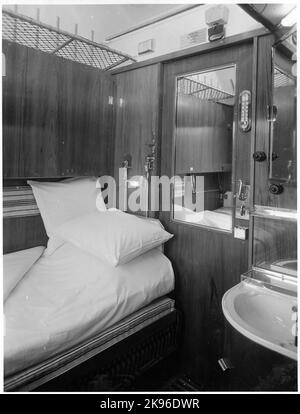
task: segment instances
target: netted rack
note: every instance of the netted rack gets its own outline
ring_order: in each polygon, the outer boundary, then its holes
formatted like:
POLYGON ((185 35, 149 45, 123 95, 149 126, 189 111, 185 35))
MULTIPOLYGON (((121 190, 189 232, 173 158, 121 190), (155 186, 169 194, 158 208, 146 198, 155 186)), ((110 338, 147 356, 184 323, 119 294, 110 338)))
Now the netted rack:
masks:
POLYGON ((55 55, 103 70, 108 70, 126 62, 131 63, 135 61, 132 57, 121 52, 112 49, 105 45, 101 44, 95 42, 77 35, 66 32, 17 13, 3 8, 2 13, 2 38, 22 45, 55 55))
POLYGON ((290 86, 294 86, 296 82, 295 83, 295 79, 291 76, 288 76, 288 75, 282 72, 277 68, 275 66, 274 71, 274 81, 273 79, 274 84, 274 88, 277 88, 290 86))
POLYGON ((224 91, 214 86, 206 84, 200 81, 196 81, 186 77, 182 77, 178 82, 178 92, 187 95, 192 95, 196 97, 201 100, 217 102, 223 101, 234 97, 234 94, 224 91))

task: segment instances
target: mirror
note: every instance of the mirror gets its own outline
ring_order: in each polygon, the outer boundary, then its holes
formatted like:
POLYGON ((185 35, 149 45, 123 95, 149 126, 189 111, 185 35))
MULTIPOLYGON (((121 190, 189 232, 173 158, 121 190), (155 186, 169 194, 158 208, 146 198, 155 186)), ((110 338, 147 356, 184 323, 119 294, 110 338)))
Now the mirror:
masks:
POLYGON ((297 153, 296 144, 296 118, 297 114, 296 105, 297 90, 296 79, 297 72, 296 65, 296 34, 292 34, 282 42, 279 42, 273 49, 273 87, 272 91, 273 97, 273 114, 271 115, 270 164, 270 172, 269 176, 270 180, 282 182, 285 185, 296 185, 297 178, 296 163, 296 157, 297 153))
POLYGON ((297 227, 296 222, 278 219, 272 219, 265 217, 254 217, 253 222, 254 226, 253 249, 254 266, 277 272, 286 274, 290 276, 297 277, 297 227))
POLYGON ((175 177, 173 197, 173 219, 201 226, 209 227, 225 231, 232 231, 233 196, 232 189, 232 155, 233 141, 234 107, 236 99, 236 69, 234 65, 184 75, 177 77, 176 102, 175 149, 175 177))

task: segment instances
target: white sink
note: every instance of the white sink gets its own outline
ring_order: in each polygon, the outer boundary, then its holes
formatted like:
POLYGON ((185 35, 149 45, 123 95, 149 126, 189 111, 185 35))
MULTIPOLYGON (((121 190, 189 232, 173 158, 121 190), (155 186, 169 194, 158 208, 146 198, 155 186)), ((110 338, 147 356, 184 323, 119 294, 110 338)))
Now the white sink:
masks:
POLYGON ((231 325, 244 335, 259 344, 293 359, 297 360, 297 348, 295 345, 295 336, 296 313, 292 311, 292 308, 297 306, 297 299, 296 297, 274 291, 264 286, 263 284, 259 285, 247 279, 226 292, 222 300, 222 307, 224 315, 231 325))

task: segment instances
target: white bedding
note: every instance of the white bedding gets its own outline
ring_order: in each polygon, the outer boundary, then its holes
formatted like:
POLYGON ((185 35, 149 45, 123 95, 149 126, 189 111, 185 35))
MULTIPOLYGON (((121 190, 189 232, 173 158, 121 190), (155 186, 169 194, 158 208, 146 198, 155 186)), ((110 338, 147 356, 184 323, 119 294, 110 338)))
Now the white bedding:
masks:
POLYGON ((3 255, 3 297, 4 303, 8 297, 11 293, 15 287, 24 276, 24 275, 39 258, 42 254, 46 247, 40 246, 7 254, 3 255))
POLYGON ((97 258, 68 243, 62 246, 51 256, 43 255, 20 282, 6 301, 4 308, 6 327, 4 342, 4 362, 5 376, 10 375, 64 351, 82 342, 114 324, 123 318, 174 289, 174 277, 171 263, 158 249, 154 249, 125 264, 118 267, 113 267, 102 262, 97 258))

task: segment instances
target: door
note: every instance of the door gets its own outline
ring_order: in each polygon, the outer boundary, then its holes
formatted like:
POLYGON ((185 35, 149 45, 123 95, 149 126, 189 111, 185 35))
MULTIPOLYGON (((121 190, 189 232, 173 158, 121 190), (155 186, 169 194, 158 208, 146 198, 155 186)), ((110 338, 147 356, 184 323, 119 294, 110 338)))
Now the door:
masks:
MULTIPOLYGON (((248 240, 242 240, 234 237, 233 228, 239 225, 248 228, 248 216, 240 216, 240 208, 234 197, 238 190, 238 179, 244 185, 250 184, 250 167, 252 130, 243 131, 239 125, 239 97, 241 92, 246 90, 252 93, 253 41, 189 57, 165 64, 164 77, 161 175, 173 176, 182 173, 200 175, 204 176, 205 211, 211 211, 214 216, 222 213, 215 211, 229 204, 232 223, 230 228, 225 231, 212 225, 205 226, 174 218, 174 210, 159 213, 160 218, 168 231, 175 235, 166 245, 165 253, 171 259, 176 275, 176 290, 177 306, 183 313, 183 326, 181 362, 184 370, 197 381, 204 380, 206 384, 214 382, 219 374, 218 358, 223 355, 224 321, 221 305, 222 297, 226 290, 240 281, 240 275, 248 269, 248 240), (226 106, 221 103, 212 105, 211 101, 197 102, 198 107, 193 106, 194 112, 190 111, 178 113, 178 105, 184 106, 185 102, 196 98, 183 94, 178 98, 178 83, 184 78, 204 84, 204 75, 210 86, 210 72, 229 68, 230 76, 226 76, 226 91, 232 94, 226 106), (195 133, 195 126, 201 129, 201 148, 197 138, 200 134, 188 135, 187 126, 191 133, 195 133), (185 138, 193 141, 193 147, 187 148, 185 138), (197 119, 195 113, 202 111, 202 120, 197 119), (226 202, 224 189, 230 199, 226 202), (213 106, 213 112, 208 111, 208 106, 213 106), (230 79, 234 80, 234 85, 230 87, 230 79), (212 203, 217 204, 209 210, 212 203), (211 131, 212 122, 215 129, 211 131), (176 162, 180 167, 177 171, 176 162), (188 170, 191 166, 194 170, 188 170)), ((225 81, 220 85, 212 84, 217 89, 225 88, 225 81)))

